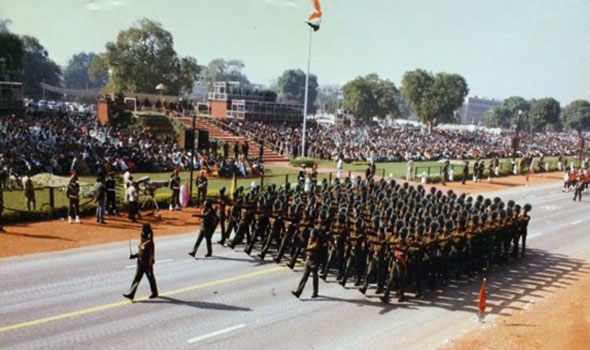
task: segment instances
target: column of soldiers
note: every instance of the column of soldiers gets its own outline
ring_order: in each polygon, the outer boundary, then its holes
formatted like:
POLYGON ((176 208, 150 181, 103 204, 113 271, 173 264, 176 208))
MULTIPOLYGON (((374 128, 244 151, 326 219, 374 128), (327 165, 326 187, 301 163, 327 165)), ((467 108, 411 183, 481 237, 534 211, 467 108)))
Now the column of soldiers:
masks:
POLYGON ((368 180, 356 179, 334 180, 333 184, 313 182, 306 192, 301 184, 293 188, 288 184, 279 188, 274 184, 262 191, 258 186, 246 192, 241 186, 233 194, 233 202, 224 193, 218 202, 206 201, 202 236, 190 253, 193 257, 203 236, 209 243, 207 255, 211 255, 210 238, 218 223, 222 223, 222 237, 219 243, 233 248, 245 244, 244 251, 249 255, 255 247, 260 250, 258 257, 263 260, 273 250, 275 262, 286 261, 288 267, 293 268, 300 259, 304 262, 304 275, 297 289, 292 292, 296 297, 300 297, 309 275, 313 276, 313 297, 317 297, 319 277, 326 281, 331 275, 344 287, 350 280, 363 294, 374 284, 383 302, 389 302, 391 292, 396 293, 399 301, 404 301, 406 289, 412 290, 417 298, 421 296, 423 282, 433 290, 439 285, 446 286, 450 279, 474 275, 501 263, 525 255, 527 230, 531 207, 528 203, 522 207, 513 201, 504 202, 499 198, 469 197, 464 194, 458 195, 451 190, 445 193, 433 187, 428 191, 421 185, 415 187, 406 183, 400 184, 393 180, 368 180), (214 220, 213 205, 219 206, 214 220))

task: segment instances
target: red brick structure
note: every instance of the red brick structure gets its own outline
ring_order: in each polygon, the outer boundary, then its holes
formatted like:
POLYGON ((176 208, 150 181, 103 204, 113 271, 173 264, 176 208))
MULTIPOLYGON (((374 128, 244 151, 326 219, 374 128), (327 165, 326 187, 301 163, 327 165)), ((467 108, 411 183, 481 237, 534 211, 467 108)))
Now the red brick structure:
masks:
POLYGON ((303 119, 303 105, 295 103, 281 103, 277 102, 277 96, 275 92, 267 90, 260 90, 245 89, 240 87, 239 83, 223 82, 215 82, 213 92, 208 93, 208 100, 210 115, 217 119, 224 119, 228 118, 246 121, 262 121, 283 122, 300 123, 303 119))

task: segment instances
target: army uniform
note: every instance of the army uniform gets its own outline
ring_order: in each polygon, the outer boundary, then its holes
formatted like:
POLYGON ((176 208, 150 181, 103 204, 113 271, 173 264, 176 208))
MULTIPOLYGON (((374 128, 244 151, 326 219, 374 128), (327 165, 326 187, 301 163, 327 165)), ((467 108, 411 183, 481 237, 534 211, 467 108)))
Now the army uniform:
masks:
POLYGON ((285 228, 285 224, 283 219, 282 206, 282 202, 275 203, 275 209, 273 213, 269 219, 269 223, 271 228, 270 233, 268 234, 261 252, 258 256, 263 261, 268 252, 273 241, 278 250, 281 243, 281 234, 285 228))
POLYGON ((203 171, 201 171, 201 173, 199 177, 198 177, 196 181, 197 191, 197 199, 196 203, 197 207, 201 205, 205 200, 207 195, 207 191, 208 181, 206 177, 205 176, 203 171))
POLYGON ((111 173, 107 179, 105 180, 106 194, 107 195, 106 210, 107 215, 117 215, 118 213, 116 205, 116 194, 115 183, 116 185, 115 179, 111 173))
POLYGON ((217 243, 224 245, 227 240, 229 240, 232 232, 237 229, 240 220, 243 198, 237 198, 238 194, 234 194, 234 200, 230 208, 230 211, 228 219, 228 224, 226 229, 222 233, 222 239, 217 243))
MULTIPOLYGON (((291 249, 291 257, 289 263, 286 265, 293 270, 299 256, 304 248, 308 243, 310 231, 313 227, 313 213, 309 210, 304 216, 302 222, 298 225, 298 229, 295 233, 293 239, 293 243, 291 249)), ((317 253, 319 254, 319 249, 317 253)), ((319 262, 319 260, 315 262, 319 262)))
POLYGON ((290 208, 286 218, 284 220, 285 229, 283 231, 279 248, 276 256, 274 260, 277 263, 279 263, 284 255, 285 251, 292 245, 293 241, 295 235, 298 230, 298 226, 300 217, 296 206, 290 208))
POLYGON ((298 298, 299 298, 303 290, 308 279, 310 274, 312 274, 313 280, 313 291, 312 298, 318 297, 319 281, 318 270, 319 250, 320 248, 318 239, 316 236, 316 232, 313 228, 310 233, 310 238, 306 248, 305 249, 305 253, 306 257, 304 270, 303 275, 297 289, 291 293, 298 298))
POLYGON ((269 225, 269 218, 270 214, 268 211, 267 204, 263 202, 259 202, 258 210, 255 213, 255 225, 253 233, 249 242, 247 246, 244 250, 246 254, 250 255, 253 248, 258 239, 264 242, 265 241, 266 231, 269 225))
POLYGON ((218 204, 217 215, 217 220, 220 226, 221 230, 221 239, 218 243, 224 245, 226 237, 230 234, 226 234, 226 219, 227 215, 226 211, 226 207, 229 200, 225 193, 226 190, 224 186, 220 190, 220 194, 219 199, 214 203, 218 204))
POLYGON ((217 225, 217 216, 213 207, 210 201, 206 201, 203 210, 202 214, 192 214, 195 216, 202 218, 202 224, 199 231, 198 236, 192 251, 188 253, 190 256, 194 257, 203 239, 207 240, 206 241, 207 249, 207 253, 204 257, 210 257, 212 254, 212 236, 217 225))
POLYGON ((146 275, 150 283, 151 293, 150 298, 154 298, 158 297, 158 290, 153 270, 153 266, 155 261, 155 246, 153 240, 153 233, 149 224, 143 224, 142 229, 141 241, 138 247, 137 253, 130 255, 130 259, 137 259, 137 264, 136 273, 130 289, 129 293, 122 295, 127 298, 133 300, 139 284, 144 274, 146 275))
POLYGON ((367 241, 370 247, 370 254, 369 263, 363 284, 360 289, 361 293, 365 294, 369 284, 375 273, 377 276, 377 294, 382 291, 384 282, 385 246, 386 244, 384 232, 378 229, 377 234, 368 238, 367 241))
POLYGON ((354 274, 356 278, 355 286, 360 286, 364 272, 365 260, 364 254, 365 236, 362 221, 358 220, 355 224, 355 226, 348 238, 347 245, 347 258, 344 273, 340 282, 341 286, 345 286, 348 278, 354 268, 354 274))
POLYGON ((397 286, 398 292, 398 301, 403 302, 405 299, 405 287, 408 275, 407 248, 404 235, 407 234, 407 228, 402 227, 399 234, 391 235, 387 241, 390 255, 388 270, 388 276, 383 294, 381 298, 382 302, 388 303, 390 299, 390 293, 393 288, 397 286))
POLYGON ((79 212, 79 193, 80 189, 79 185, 77 181, 77 176, 73 175, 69 182, 66 194, 69 200, 68 219, 69 223, 71 223, 74 216, 77 223, 81 222, 80 221, 79 212))
POLYGON ((254 214, 248 209, 241 209, 242 213, 241 219, 236 230, 236 233, 234 237, 229 246, 231 249, 235 249, 235 246, 242 243, 245 237, 247 238, 247 242, 251 241, 250 240, 250 226, 254 219, 254 214))
POLYGON ((169 210, 171 211, 175 209, 179 210, 180 208, 180 178, 177 171, 175 171, 171 177, 169 184, 169 187, 172 191, 171 202, 170 200, 169 210))
POLYGON ((331 237, 328 258, 324 267, 321 278, 326 280, 330 268, 333 261, 336 262, 338 272, 337 277, 339 281, 342 277, 344 272, 345 262, 344 258, 345 246, 348 232, 345 215, 342 215, 337 222, 333 223, 330 231, 331 237))

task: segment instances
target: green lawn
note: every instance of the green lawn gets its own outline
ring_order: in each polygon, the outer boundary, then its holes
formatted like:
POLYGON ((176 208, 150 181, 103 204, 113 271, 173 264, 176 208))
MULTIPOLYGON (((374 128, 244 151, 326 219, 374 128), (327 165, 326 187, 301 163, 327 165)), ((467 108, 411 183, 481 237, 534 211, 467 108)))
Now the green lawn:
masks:
MULTIPOLYGON (((287 182, 295 185, 298 169, 274 166, 266 166, 266 174, 263 181, 265 187, 271 184, 283 185, 287 182)), ((395 178, 405 178, 406 172, 406 162, 391 162, 387 163, 377 163, 376 172, 377 176, 393 174, 395 178)), ((4 190, 4 202, 6 207, 21 210, 26 210, 26 203, 22 190, 4 190)), ((436 161, 415 162, 415 173, 419 179, 423 171, 429 173, 431 177, 439 176, 442 164, 436 161)), ((231 179, 209 179, 209 195, 215 195, 222 186, 226 187, 228 194, 231 188, 231 179)), ((36 191, 37 211, 46 211, 49 207, 49 189, 41 189, 36 191)), ((149 176, 154 181, 164 181, 170 179, 170 172, 164 173, 134 173, 134 177, 137 181, 144 176, 149 176)), ((68 203, 64 190, 56 189, 54 193, 55 208, 67 207, 68 203)), ((348 171, 364 173, 367 168, 366 164, 351 163, 344 165, 344 176, 348 176, 348 171)), ((263 180, 260 176, 255 178, 238 179, 237 184, 248 189, 253 181, 260 185, 263 180)), ((333 178, 336 174, 336 162, 321 160, 317 162, 322 167, 335 169, 331 174, 333 178)), ((117 194, 119 202, 124 196, 124 192, 121 175, 117 182, 117 194)), ((97 179, 93 176, 82 176, 79 182, 93 185, 97 179)), ((167 188, 162 188, 157 191, 159 198, 167 196, 172 192, 167 188)), ((501 169, 510 169, 510 159, 501 159, 501 169)), ((189 178, 189 171, 184 171, 179 174, 183 185, 189 178)), ((552 168, 556 167, 556 157, 545 157, 546 162, 550 162, 552 168)), ((462 173, 462 165, 453 165, 456 176, 462 173)), ((329 173, 320 173, 318 177, 320 181, 325 178, 331 178, 329 173)), ((82 198, 81 203, 87 202, 90 198, 82 198)), ((193 194, 196 195, 196 187, 193 182, 193 194)), ((199 172, 194 172, 194 182, 199 172)), ((485 175, 487 177, 487 166, 485 175)))
MULTIPOLYGON (((284 184, 287 180, 291 183, 296 182, 296 177, 298 170, 275 166, 267 166, 265 169, 264 186, 274 183, 280 185, 284 184)), ((21 210, 27 209, 23 190, 4 190, 4 202, 6 207, 21 210)), ((37 204, 37 211, 46 211, 49 207, 49 189, 40 189, 35 191, 35 195, 37 204)), ((228 193, 231 188, 231 179, 209 179, 208 191, 214 196, 222 186, 226 186, 228 193)), ((145 176, 149 176, 152 181, 167 181, 170 177, 170 172, 163 173, 133 173, 134 179, 138 180, 145 176)), ((56 208, 64 207, 68 207, 68 201, 65 193, 65 189, 54 189, 54 202, 56 208)), ((256 178, 238 179, 237 184, 246 188, 250 187, 253 180, 260 186, 262 180, 261 176, 256 178)), ((117 180, 117 194, 118 200, 124 198, 124 192, 122 175, 117 180)), ((96 176, 81 176, 79 180, 82 183, 86 183, 92 185, 96 182, 96 176)), ((190 171, 183 171, 180 174, 182 184, 189 180, 190 176, 190 171)), ((160 196, 165 196, 171 193, 170 188, 161 188, 156 192, 160 196)), ((193 193, 196 195, 197 188, 194 182, 200 172, 195 171, 193 175, 193 193)), ((92 198, 82 198, 81 203, 86 202, 92 198)), ((321 175, 320 179, 329 175, 321 175)))
MULTIPOLYGON (((383 175, 387 176, 392 172, 395 178, 405 178, 407 163, 405 162, 386 162, 384 163, 376 163, 376 174, 380 176, 383 175)), ((423 161, 414 163, 414 174, 420 177, 423 172, 429 173, 431 177, 440 176, 443 163, 436 161, 423 161)), ((362 163, 352 162, 354 163, 344 164, 344 171, 346 176, 348 171, 365 172, 368 166, 366 163, 362 163)), ((337 162, 324 160, 319 160, 318 162, 320 166, 336 169, 337 165, 337 162)), ((500 159, 500 169, 509 169, 511 160, 509 159, 500 159)), ((545 157, 545 162, 550 164, 551 167, 556 167, 557 157, 545 157)), ((462 173, 462 165, 456 162, 453 165, 453 170, 456 175, 462 173)), ((486 163, 486 171, 489 163, 489 159, 485 159, 486 163)), ((472 166, 474 161, 470 160, 470 166, 472 166)), ((535 161, 539 160, 535 157, 535 161)))

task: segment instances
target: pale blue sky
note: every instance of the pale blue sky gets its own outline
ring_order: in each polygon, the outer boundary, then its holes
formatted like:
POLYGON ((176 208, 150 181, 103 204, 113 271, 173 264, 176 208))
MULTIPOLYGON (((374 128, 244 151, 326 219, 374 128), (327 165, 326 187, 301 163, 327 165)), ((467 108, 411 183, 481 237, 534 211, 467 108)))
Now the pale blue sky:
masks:
MULTIPOLYGON (((579 98, 590 99, 590 0, 321 0, 324 13, 322 27, 313 37, 312 69, 321 84, 338 84, 360 75, 374 72, 399 84, 403 72, 420 67, 434 72, 443 71, 461 73, 470 85, 470 94, 501 98, 517 94, 528 98, 555 97, 564 104, 579 98)), ((312 11, 308 0, 0 0, 0 18, 10 18, 13 22, 10 28, 13 32, 37 36, 58 64, 64 65, 72 54, 82 51, 102 52, 106 42, 115 39, 118 32, 144 17, 159 21, 174 36, 177 53, 196 57, 200 64, 207 64, 212 58, 241 58, 246 65, 245 72, 252 82, 267 84, 289 68, 306 68, 308 30, 303 21, 312 11)))

